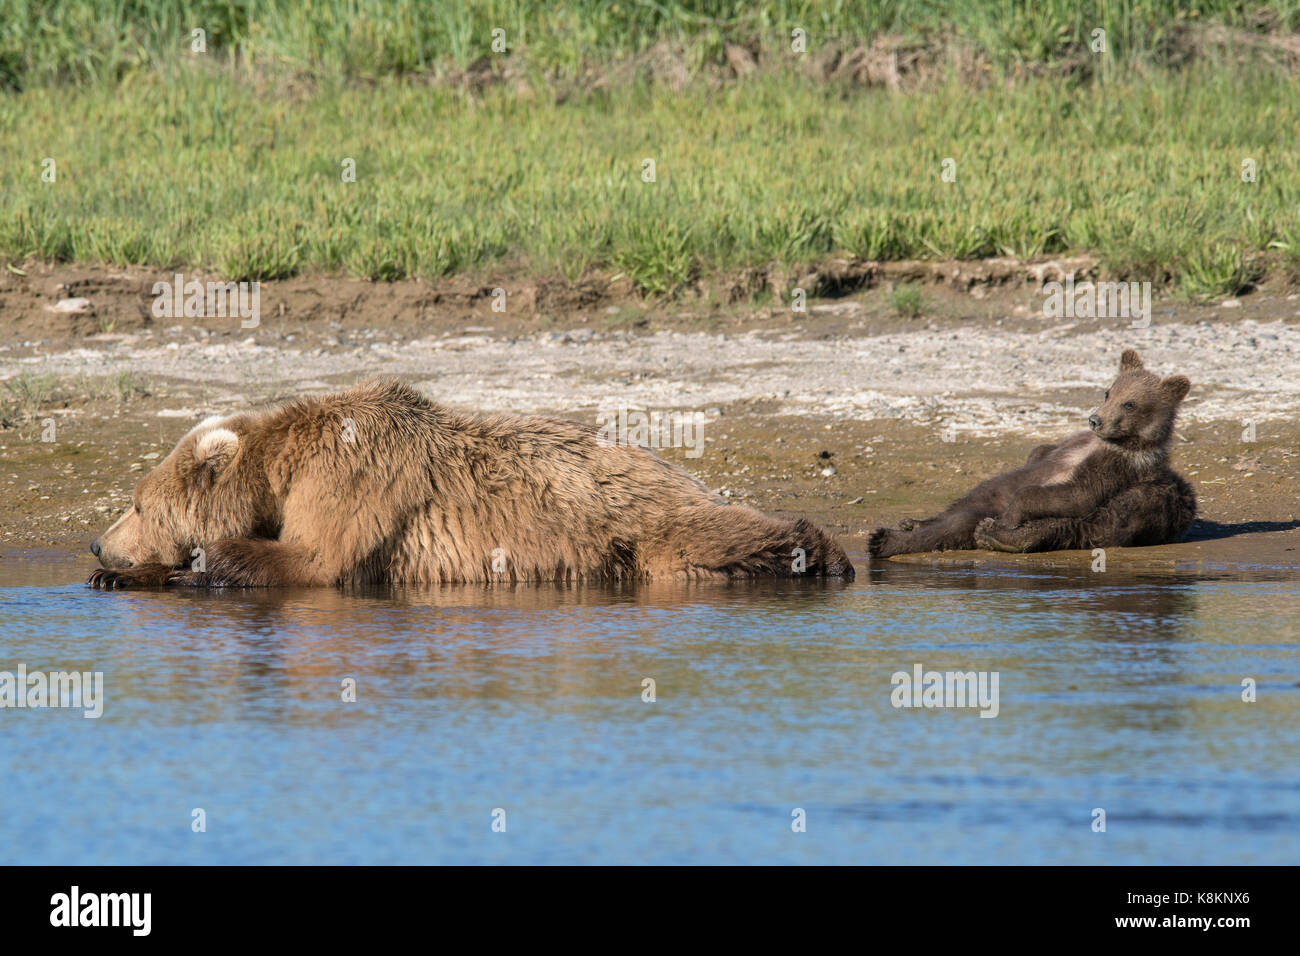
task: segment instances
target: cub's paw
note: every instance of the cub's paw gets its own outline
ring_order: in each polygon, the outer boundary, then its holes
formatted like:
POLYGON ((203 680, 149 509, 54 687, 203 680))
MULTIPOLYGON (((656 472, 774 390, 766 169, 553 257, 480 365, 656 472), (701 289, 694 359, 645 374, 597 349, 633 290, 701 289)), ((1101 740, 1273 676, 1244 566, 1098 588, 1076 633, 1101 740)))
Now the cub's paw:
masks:
POLYGON ((868 532, 867 539, 867 550, 869 555, 873 557, 882 557, 890 533, 890 529, 879 527, 868 532))
POLYGON ((1014 532, 999 524, 997 519, 989 517, 981 520, 974 530, 974 540, 977 547, 987 550, 1005 552, 1019 552, 1023 550, 1014 540, 1015 536, 1014 532))

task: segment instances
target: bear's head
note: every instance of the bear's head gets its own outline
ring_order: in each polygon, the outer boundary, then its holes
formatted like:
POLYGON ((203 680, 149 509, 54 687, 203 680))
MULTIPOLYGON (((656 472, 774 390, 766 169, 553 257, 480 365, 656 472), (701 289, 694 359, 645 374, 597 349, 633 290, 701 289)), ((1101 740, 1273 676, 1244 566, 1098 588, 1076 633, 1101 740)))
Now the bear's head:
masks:
POLYGON ((1119 374, 1105 395, 1103 403, 1088 419, 1090 426, 1099 438, 1126 451, 1137 453, 1166 449, 1172 439, 1174 422, 1180 404, 1191 388, 1187 376, 1175 375, 1163 379, 1145 369, 1136 351, 1128 348, 1122 354, 1119 374))
POLYGON ((257 525, 257 497, 246 487, 247 476, 241 477, 241 440, 238 419, 207 419, 180 440, 171 453, 136 485, 131 506, 90 548, 106 569, 121 569, 156 563, 174 567, 191 562, 193 550, 225 537, 249 535, 257 525))

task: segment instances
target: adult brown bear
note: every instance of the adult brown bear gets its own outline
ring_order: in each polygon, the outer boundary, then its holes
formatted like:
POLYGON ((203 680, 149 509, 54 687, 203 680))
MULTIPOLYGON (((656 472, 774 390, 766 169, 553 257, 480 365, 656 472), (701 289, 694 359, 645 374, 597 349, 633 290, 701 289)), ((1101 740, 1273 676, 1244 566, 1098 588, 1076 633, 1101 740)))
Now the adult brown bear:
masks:
POLYGON ((1024 465, 983 482, 936 517, 895 529, 877 528, 868 535, 868 553, 875 557, 936 550, 980 548, 1013 552, 1161 544, 1181 540, 1196 515, 1196 500, 1190 485, 1170 468, 1168 461, 1177 410, 1191 385, 1183 374, 1162 378, 1146 370, 1134 349, 1122 353, 1119 373, 1100 407, 1088 419, 1091 430, 1077 433, 1058 444, 1037 446, 1024 465))
POLYGON ((87 582, 101 588, 177 585, 242 586, 638 579, 819 575, 853 577, 853 567, 842 549, 811 522, 772 518, 747 507, 724 504, 693 478, 644 449, 601 441, 594 427, 538 417, 464 415, 437 404, 401 383, 377 379, 345 392, 291 402, 275 409, 206 420, 184 437, 162 463, 138 483, 131 509, 90 547, 104 565, 87 582))

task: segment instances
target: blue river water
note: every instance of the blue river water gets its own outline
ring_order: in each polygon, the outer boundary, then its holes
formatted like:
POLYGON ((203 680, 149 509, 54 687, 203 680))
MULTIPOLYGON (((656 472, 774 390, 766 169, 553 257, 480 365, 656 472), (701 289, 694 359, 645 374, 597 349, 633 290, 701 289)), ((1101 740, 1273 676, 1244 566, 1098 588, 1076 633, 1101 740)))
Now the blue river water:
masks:
POLYGON ((1282 574, 1159 577, 860 566, 857 582, 694 586, 445 588, 427 591, 93 592, 82 585, 88 565, 54 557, 7 555, 0 563, 0 672, 101 671, 103 716, 90 720, 76 707, 0 708, 2 864, 479 863, 1295 864, 1300 861, 1300 579, 1282 574), (892 676, 924 671, 998 674, 997 717, 982 718, 977 707, 897 707, 892 676), (1256 700, 1243 701, 1243 680, 1251 680, 1256 700))

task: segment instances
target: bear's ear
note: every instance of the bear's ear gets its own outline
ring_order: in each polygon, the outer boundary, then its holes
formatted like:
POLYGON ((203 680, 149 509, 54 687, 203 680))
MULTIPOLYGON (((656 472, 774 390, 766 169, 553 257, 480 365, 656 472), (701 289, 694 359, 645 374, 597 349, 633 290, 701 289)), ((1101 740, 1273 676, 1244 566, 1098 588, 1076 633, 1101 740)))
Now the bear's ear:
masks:
POLYGON ((239 446, 239 438, 234 432, 224 428, 216 428, 200 437, 194 448, 194 466, 211 468, 214 474, 221 472, 234 456, 239 446))
POLYGON ((1120 371, 1125 372, 1139 370, 1143 368, 1142 362, 1137 352, 1133 349, 1125 349, 1121 356, 1120 371))
POLYGON ((1171 403, 1178 404, 1189 393, 1191 383, 1185 375, 1173 375, 1163 380, 1160 386, 1162 393, 1171 403))

